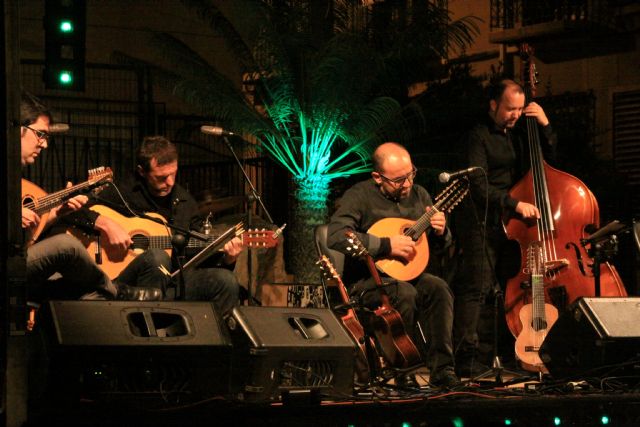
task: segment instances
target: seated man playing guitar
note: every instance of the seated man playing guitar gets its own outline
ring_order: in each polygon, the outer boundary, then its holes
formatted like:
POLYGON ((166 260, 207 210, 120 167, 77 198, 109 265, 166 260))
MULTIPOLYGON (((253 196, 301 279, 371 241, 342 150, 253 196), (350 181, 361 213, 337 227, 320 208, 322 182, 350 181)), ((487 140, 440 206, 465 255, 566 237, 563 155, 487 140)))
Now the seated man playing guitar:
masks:
MULTIPOLYGON (((379 146, 374 152, 372 158, 373 166, 372 179, 361 182, 348 189, 338 203, 337 209, 331 218, 328 230, 328 246, 345 253, 348 245, 344 234, 349 230, 353 231, 373 258, 392 257, 409 261, 415 256, 416 244, 411 237, 400 234, 387 237, 379 237, 367 231, 379 220, 390 217, 396 217, 417 220, 432 206, 432 199, 424 188, 413 183, 416 172, 407 149, 396 143, 388 142, 379 146)), ((383 276, 383 282, 387 284, 386 291, 392 303, 398 311, 408 331, 413 332, 416 319, 425 327, 429 344, 425 361, 430 371, 430 381, 433 385, 448 388, 456 387, 460 383, 454 372, 452 340, 453 298, 452 293, 445 281, 433 275, 422 272, 410 283, 383 276)), ((362 295, 362 301, 367 307, 376 308, 380 305, 380 292, 375 290, 375 284, 365 266, 347 257, 343 277, 345 283, 352 283, 351 295, 362 295)), ((434 243, 447 244, 450 238, 444 213, 438 212, 431 216, 429 234, 434 243)), ((406 382, 413 379, 400 378, 406 382)))
MULTIPOLYGON (((156 218, 161 217, 172 225, 188 230, 199 225, 197 203, 185 188, 176 183, 178 168, 178 153, 174 144, 162 136, 145 137, 137 152, 137 168, 131 179, 117 185, 122 198, 114 186, 110 186, 89 202, 86 206, 105 205, 127 217, 144 214, 152 214, 156 218)), ((120 271, 117 281, 133 286, 160 288, 167 299, 175 297, 175 287, 170 286, 171 279, 169 272, 178 266, 174 250, 173 262, 168 253, 161 249, 151 247, 131 260, 126 259, 133 243, 131 236, 124 225, 117 222, 120 215, 113 218, 90 209, 84 209, 73 218, 76 225, 98 231, 109 260, 119 260, 129 264, 120 271)), ((240 285, 232 270, 244 244, 236 236, 225 244, 222 252, 211 257, 205 264, 208 268, 197 268, 185 274, 185 300, 212 300, 222 315, 229 313, 238 302, 240 285)), ((174 235, 174 243, 178 234, 151 220, 134 218, 154 228, 166 228, 167 233, 174 235)), ((110 210, 100 206, 102 213, 110 210)))
MULTIPOLYGON (((37 301, 51 297, 75 299, 112 299, 116 297, 117 288, 93 261, 78 240, 68 235, 61 234, 39 240, 27 247, 26 274, 29 300, 37 301), (47 279, 56 272, 63 276, 63 284, 54 288, 47 286, 47 279)), ((21 164, 23 168, 35 163, 41 151, 47 148, 49 137, 49 128, 52 121, 51 113, 40 100, 29 94, 23 92, 20 105, 21 145, 21 164)), ((22 211, 22 227, 30 234, 36 230, 42 221, 46 221, 48 226, 58 221, 60 217, 81 208, 88 201, 85 195, 78 195, 51 209, 45 219, 32 210, 23 206, 22 211)))

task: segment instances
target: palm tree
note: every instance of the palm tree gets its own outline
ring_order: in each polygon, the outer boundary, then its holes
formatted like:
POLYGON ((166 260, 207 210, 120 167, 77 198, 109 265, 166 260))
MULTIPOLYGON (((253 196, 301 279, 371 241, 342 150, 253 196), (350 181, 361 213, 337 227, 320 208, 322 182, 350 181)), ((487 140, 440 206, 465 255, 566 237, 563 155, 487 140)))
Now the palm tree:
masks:
POLYGON ((418 116, 411 114, 413 103, 402 106, 395 94, 401 94, 411 82, 425 80, 425 65, 443 57, 451 45, 462 47, 471 41, 475 27, 470 17, 451 24, 448 13, 425 1, 413 9, 415 18, 402 32, 390 31, 377 41, 370 33, 353 31, 348 28, 350 13, 359 2, 330 0, 284 1, 238 0, 227 1, 182 0, 184 4, 197 12, 226 42, 243 75, 250 78, 255 87, 254 97, 248 97, 234 83, 185 44, 167 34, 160 34, 155 40, 171 68, 149 65, 156 79, 198 110, 214 117, 229 130, 254 136, 259 147, 290 173, 294 184, 296 205, 292 212, 288 237, 293 248, 289 268, 299 282, 317 281, 313 240, 313 226, 327 221, 327 201, 333 179, 370 171, 369 156, 373 145, 384 140, 400 140, 412 131, 411 120, 418 116), (311 30, 315 17, 310 14, 318 4, 326 5, 332 18, 329 36, 319 42, 311 30))

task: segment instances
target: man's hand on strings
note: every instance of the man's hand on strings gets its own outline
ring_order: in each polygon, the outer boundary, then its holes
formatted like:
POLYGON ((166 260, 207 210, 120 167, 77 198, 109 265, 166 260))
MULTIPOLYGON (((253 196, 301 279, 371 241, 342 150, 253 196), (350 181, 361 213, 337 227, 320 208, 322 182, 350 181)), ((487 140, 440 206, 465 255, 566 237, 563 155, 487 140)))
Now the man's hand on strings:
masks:
POLYGON ((120 261, 124 259, 128 252, 129 248, 133 245, 133 241, 127 231, 118 223, 105 215, 99 215, 96 220, 94 226, 96 230, 100 231, 104 239, 101 243, 113 261, 120 261))
MULTIPOLYGON (((441 236, 443 235, 446 227, 446 218, 443 212, 436 212, 431 218, 431 226, 434 230, 436 235, 441 236)), ((426 209, 427 212, 434 208, 428 206, 426 209)))
POLYGON ((241 238, 235 237, 224 245, 223 250, 224 254, 224 260, 225 264, 231 264, 236 261, 238 256, 239 256, 243 249, 243 244, 241 238))
POLYGON ((534 117, 541 126, 545 127, 550 123, 544 111, 540 105, 534 102, 530 102, 522 112, 528 117, 534 117))

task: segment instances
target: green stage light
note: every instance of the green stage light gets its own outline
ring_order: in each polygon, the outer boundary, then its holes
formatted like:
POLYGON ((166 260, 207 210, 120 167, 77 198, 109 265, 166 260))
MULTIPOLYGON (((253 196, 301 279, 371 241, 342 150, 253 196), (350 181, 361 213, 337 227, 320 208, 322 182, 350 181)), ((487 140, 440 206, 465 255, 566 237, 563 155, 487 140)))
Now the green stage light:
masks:
POLYGON ((462 419, 463 418, 457 417, 452 419, 452 423, 454 427, 464 427, 464 423, 462 419))
POLYGON ((557 426, 561 425, 561 418, 559 417, 554 417, 553 421, 555 426, 557 426))
POLYGON ((73 84, 73 76, 72 72, 65 70, 64 70, 59 73, 58 78, 59 81, 61 85, 63 85, 67 86, 73 84))
POLYGON ((604 425, 608 425, 610 422, 610 418, 608 416, 604 415, 601 418, 601 424, 604 425))
POLYGON ((411 427, 411 423, 407 422, 403 422, 402 425, 402 427, 411 427))
POLYGON ((61 32, 66 33, 72 33, 74 30, 74 26, 72 21, 68 20, 62 20, 61 22, 60 20, 59 28, 61 32))
POLYGON ((504 425, 508 426, 512 425, 512 420, 508 418, 507 417, 504 421, 504 425))

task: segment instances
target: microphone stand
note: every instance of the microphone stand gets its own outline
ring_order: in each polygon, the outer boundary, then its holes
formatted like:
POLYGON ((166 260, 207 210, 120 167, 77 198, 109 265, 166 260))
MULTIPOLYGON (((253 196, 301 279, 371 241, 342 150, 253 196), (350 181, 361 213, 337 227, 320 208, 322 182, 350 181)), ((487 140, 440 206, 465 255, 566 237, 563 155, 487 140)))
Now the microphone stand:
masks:
MULTIPOLYGON (((269 223, 274 224, 273 219, 264 205, 261 197, 258 193, 242 164, 242 163, 236 154, 227 136, 223 134, 223 141, 233 156, 244 177, 245 181, 248 185, 250 189, 250 193, 247 197, 247 204, 246 221, 247 229, 251 230, 252 224, 252 212, 254 204, 257 201, 265 214, 269 223)), ((249 246, 248 250, 247 263, 248 280, 247 285, 248 301, 248 305, 253 305, 254 300, 259 305, 261 305, 260 301, 254 298, 252 292, 253 272, 251 248, 249 246)))

